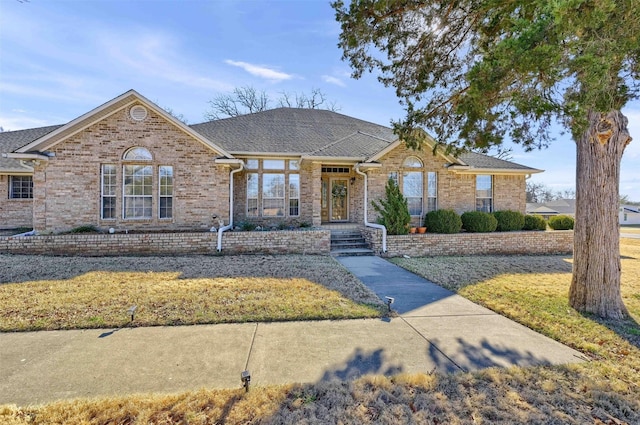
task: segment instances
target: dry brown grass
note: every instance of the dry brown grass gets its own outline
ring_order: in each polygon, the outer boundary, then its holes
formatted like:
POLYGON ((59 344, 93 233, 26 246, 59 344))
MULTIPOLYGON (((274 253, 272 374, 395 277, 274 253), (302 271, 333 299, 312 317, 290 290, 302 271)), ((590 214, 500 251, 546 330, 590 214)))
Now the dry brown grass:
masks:
POLYGON ((256 321, 302 320, 379 317, 383 311, 381 301, 332 258, 319 256, 143 257, 97 258, 31 256, 14 256, 2 255, 0 262, 0 331, 11 331, 114 327, 129 325, 129 317, 126 312, 131 305, 138 306, 133 326, 175 325, 256 321))
MULTIPOLYGON (((571 270, 570 258, 556 256, 542 257, 484 257, 405 259, 397 261, 406 266, 410 265, 433 280, 437 280, 525 324, 590 354, 594 361, 577 365, 504 369, 492 368, 473 373, 461 373, 450 375, 402 375, 391 378, 371 376, 351 382, 328 382, 252 389, 247 395, 239 390, 200 391, 174 395, 136 396, 91 400, 64 401, 41 406, 19 408, 15 406, 0 407, 0 421, 12 424, 88 423, 93 424, 307 424, 318 423, 351 424, 514 424, 640 424, 640 367, 639 328, 636 321, 608 322, 574 313, 567 305, 567 294, 571 270)), ((628 239, 623 241, 623 291, 627 305, 637 321, 640 310, 640 241, 628 239)))

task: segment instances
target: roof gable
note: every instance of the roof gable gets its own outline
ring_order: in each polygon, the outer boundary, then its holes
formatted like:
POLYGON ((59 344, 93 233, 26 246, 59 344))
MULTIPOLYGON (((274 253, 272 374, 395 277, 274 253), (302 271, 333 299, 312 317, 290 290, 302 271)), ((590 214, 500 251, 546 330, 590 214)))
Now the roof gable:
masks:
POLYGON ((135 104, 139 103, 150 109, 184 132, 205 145, 209 148, 226 157, 231 157, 226 150, 207 139, 144 97, 139 94, 134 90, 130 90, 125 93, 75 119, 34 140, 30 143, 15 150, 16 153, 43 152, 52 147, 116 112, 135 104))

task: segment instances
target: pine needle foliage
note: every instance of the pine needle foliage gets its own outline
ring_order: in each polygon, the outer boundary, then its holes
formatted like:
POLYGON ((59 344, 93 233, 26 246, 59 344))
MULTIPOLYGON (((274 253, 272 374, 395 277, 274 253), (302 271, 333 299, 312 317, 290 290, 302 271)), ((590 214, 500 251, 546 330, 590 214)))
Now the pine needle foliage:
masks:
POLYGON ((408 234, 411 217, 408 208, 407 200, 402 194, 398 185, 394 180, 390 178, 385 185, 385 198, 376 201, 372 201, 372 205, 374 209, 380 216, 379 222, 387 228, 387 233, 391 235, 403 235, 408 234))

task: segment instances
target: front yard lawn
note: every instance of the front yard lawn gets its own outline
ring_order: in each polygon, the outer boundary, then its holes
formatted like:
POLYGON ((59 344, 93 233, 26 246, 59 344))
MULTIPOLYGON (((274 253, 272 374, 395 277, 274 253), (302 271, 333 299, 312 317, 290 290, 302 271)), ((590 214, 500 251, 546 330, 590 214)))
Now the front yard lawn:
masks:
POLYGON ((212 423, 240 424, 346 423, 369 424, 391 423, 468 424, 640 424, 640 244, 640 240, 624 239, 622 243, 623 294, 634 319, 626 321, 604 321, 577 313, 568 307, 567 294, 571 276, 571 258, 561 256, 510 256, 398 259, 394 261, 522 323, 588 354, 592 360, 586 363, 558 366, 491 368, 472 373, 402 375, 394 377, 371 376, 349 382, 322 382, 314 384, 252 388, 248 394, 241 390, 202 390, 173 395, 145 395, 55 402, 44 406, 0 406, 0 420, 11 424, 92 423, 164 424, 169 423, 207 424, 212 423))
POLYGON ((0 255, 0 331, 22 331, 133 326, 179 325, 257 321, 308 320, 379 317, 385 313, 382 303, 378 298, 332 258, 321 256, 129 257, 105 258, 28 256, 0 255), (127 309, 133 305, 138 306, 134 320, 131 324, 127 309))

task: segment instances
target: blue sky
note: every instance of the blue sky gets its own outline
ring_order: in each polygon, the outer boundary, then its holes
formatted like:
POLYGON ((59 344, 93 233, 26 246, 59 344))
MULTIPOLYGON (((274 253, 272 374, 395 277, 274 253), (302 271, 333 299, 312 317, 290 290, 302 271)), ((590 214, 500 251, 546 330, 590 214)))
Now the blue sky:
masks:
MULTIPOLYGON (((385 125, 402 116, 403 112, 392 90, 384 88, 372 75, 354 81, 337 45, 339 29, 328 1, 305 0, 255 1, 86 0, 82 1, 35 0, 25 3, 14 0, 0 0, 0 124, 6 131, 65 123, 132 88, 151 100, 184 116, 191 123, 201 122, 209 100, 236 87, 250 85, 277 98, 280 92, 309 92, 314 88, 321 90, 340 107, 341 113, 385 125)), ((549 149, 526 153, 514 146, 514 161, 547 171, 532 177, 532 181, 544 183, 557 191, 575 187, 575 144, 558 131, 557 139, 549 149)), ((640 202, 640 101, 625 108, 633 141, 627 148, 622 162, 621 193, 640 202)))

